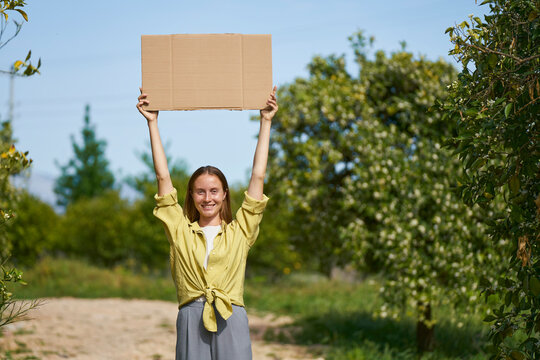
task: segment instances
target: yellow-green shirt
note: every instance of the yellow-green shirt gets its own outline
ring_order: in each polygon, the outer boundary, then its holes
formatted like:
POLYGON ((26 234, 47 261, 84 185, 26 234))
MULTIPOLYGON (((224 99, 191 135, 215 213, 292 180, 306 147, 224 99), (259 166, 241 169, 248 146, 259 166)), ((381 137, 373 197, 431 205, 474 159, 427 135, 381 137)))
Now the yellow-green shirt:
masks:
POLYGON ((243 296, 243 290, 247 255, 250 248, 254 243, 259 233, 259 224, 262 219, 262 213, 269 199, 263 194, 263 200, 257 200, 251 197, 245 191, 245 197, 241 207, 236 214, 236 219, 227 224, 222 220, 222 229, 214 240, 214 247, 208 259, 207 270, 203 265, 206 253, 206 240, 198 222, 191 222, 184 214, 182 209, 177 200, 177 190, 173 189, 171 193, 161 196, 155 195, 156 205, 153 213, 164 225, 167 238, 170 244, 170 255, 171 273, 176 287, 178 302, 180 307, 202 296, 206 298, 203 313, 203 322, 206 329, 213 332, 217 331, 216 317, 212 304, 224 319, 228 319, 232 312, 232 304, 244 307, 243 296))

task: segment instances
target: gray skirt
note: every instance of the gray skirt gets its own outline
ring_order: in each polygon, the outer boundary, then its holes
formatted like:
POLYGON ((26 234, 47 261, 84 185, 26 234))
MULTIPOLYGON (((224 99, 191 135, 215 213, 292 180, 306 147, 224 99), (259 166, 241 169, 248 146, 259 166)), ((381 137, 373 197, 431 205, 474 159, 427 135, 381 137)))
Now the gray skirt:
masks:
POLYGON ((179 310, 176 325, 177 329, 176 360, 252 360, 252 353, 247 314, 244 308, 240 306, 232 305, 233 313, 227 320, 223 319, 215 308, 217 323, 217 332, 210 332, 204 328, 202 317, 205 302, 194 301, 183 306, 179 310))

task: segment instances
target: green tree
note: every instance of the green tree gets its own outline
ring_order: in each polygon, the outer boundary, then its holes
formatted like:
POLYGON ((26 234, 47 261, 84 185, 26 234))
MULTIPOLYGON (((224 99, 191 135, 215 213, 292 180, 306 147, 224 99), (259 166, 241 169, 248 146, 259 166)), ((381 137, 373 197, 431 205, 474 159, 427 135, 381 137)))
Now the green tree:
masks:
POLYGON ((14 205, 14 210, 18 216, 10 223, 6 230, 9 238, 12 239, 11 260, 18 266, 23 265, 28 267, 34 264, 42 255, 53 250, 53 239, 58 226, 59 218, 51 206, 25 191, 21 191, 14 205))
MULTIPOLYGON (((283 276, 300 269, 305 270, 305 261, 301 258, 299 253, 295 251, 289 240, 288 222, 290 211, 278 201, 272 198, 269 202, 264 212, 263 219, 260 226, 260 231, 255 245, 250 249, 247 261, 246 276, 251 278, 256 277, 272 282, 283 276)), ((230 186, 233 214, 242 204, 244 197, 244 193, 247 189, 246 184, 237 184, 230 186)), ((269 183, 265 185, 265 193, 271 192, 272 183, 269 183)), ((257 121, 261 120, 257 117, 257 121)))
POLYGON ((277 186, 272 196, 293 209, 291 229, 293 242, 299 251, 317 258, 325 271, 336 264, 352 262, 360 270, 381 272, 386 280, 381 295, 385 303, 378 314, 398 318, 404 309, 412 309, 418 318, 417 337, 419 351, 432 350, 436 318, 431 310, 443 304, 475 308, 479 274, 490 277, 490 269, 496 267, 499 247, 485 241, 481 219, 484 215, 480 208, 472 210, 462 205, 452 190, 453 179, 459 172, 459 164, 442 145, 445 138, 452 134, 453 124, 436 111, 428 111, 438 97, 444 97, 447 85, 455 78, 456 73, 452 66, 442 60, 432 61, 415 57, 403 49, 388 56, 382 51, 376 51, 372 59, 368 55, 370 41, 359 33, 351 38, 360 72, 358 78, 348 74, 343 56, 315 57, 309 66, 310 76, 306 79, 300 78, 279 90, 280 108, 273 135, 269 182, 277 186))
POLYGON ((488 297, 495 294, 501 303, 484 320, 491 323, 492 350, 494 359, 540 359, 540 147, 539 143, 540 77, 540 2, 523 0, 486 0, 481 4, 488 4, 491 12, 482 19, 474 16, 458 25, 447 29, 455 48, 450 51, 464 67, 450 89, 450 97, 441 107, 457 123, 457 133, 450 144, 461 161, 465 171, 460 181, 459 191, 463 201, 470 206, 477 204, 492 211, 492 215, 483 220, 489 228, 493 245, 509 240, 504 259, 505 269, 495 281, 484 279, 482 292, 488 297), (496 208, 497 201, 505 204, 501 211, 496 208))
MULTIPOLYGON (((27 158, 28 152, 20 152, 15 148, 11 125, 12 118, 5 121, 0 121, 0 328, 9 323, 19 320, 29 310, 38 304, 33 303, 15 302, 13 293, 9 288, 11 283, 23 283, 21 272, 7 265, 11 241, 5 230, 7 223, 16 215, 12 210, 13 203, 17 193, 10 183, 10 177, 19 173, 30 166, 31 160, 27 158)), ((10 12, 17 11, 27 22, 28 16, 22 9, 26 3, 22 0, 12 1, 6 0, 0 2, 0 50, 18 34, 22 25, 15 22, 16 29, 13 36, 6 40, 2 38, 7 28, 10 12)), ((1 73, 6 73, 12 76, 18 75, 29 76, 37 72, 40 65, 40 60, 37 67, 33 67, 30 62, 30 51, 24 62, 18 59, 8 71, 0 70, 1 73)))
POLYGON ((301 255, 290 242, 290 233, 288 229, 290 214, 287 209, 277 202, 272 198, 264 212, 264 218, 260 226, 260 230, 259 235, 255 244, 250 250, 247 262, 247 276, 258 276, 272 282, 295 271, 302 270, 312 270, 306 265, 309 265, 309 259, 304 259, 301 255))
POLYGON ((120 197, 117 190, 108 190, 108 191, 90 198, 84 197, 67 206, 66 211, 60 222, 58 229, 55 233, 54 248, 65 254, 85 259, 92 263, 110 267, 123 263, 134 256, 133 251, 132 227, 129 203, 120 197))
MULTIPOLYGON (((154 196, 157 191, 157 186, 151 153, 141 153, 140 158, 146 167, 146 171, 127 179, 127 184, 139 193, 140 198, 135 201, 132 206, 131 220, 132 226, 131 230, 135 239, 134 246, 135 259, 138 263, 154 269, 163 269, 168 266, 169 250, 169 244, 165 237, 162 224, 153 216, 153 210, 155 206, 154 196)), ((189 180, 186 164, 180 161, 174 163, 169 156, 167 159, 170 165, 170 172, 172 181, 178 192, 179 199, 179 203, 183 205, 184 198, 189 180)))
POLYGON ((78 145, 72 136, 72 145, 74 156, 66 165, 60 167, 62 174, 56 181, 54 191, 58 197, 58 204, 65 207, 69 204, 73 203, 82 198, 91 198, 102 194, 113 188, 114 184, 114 177, 112 173, 108 168, 109 163, 105 156, 106 141, 96 139, 95 127, 90 124, 90 107, 88 104, 85 109, 84 126, 81 132, 82 138, 82 144, 78 145))

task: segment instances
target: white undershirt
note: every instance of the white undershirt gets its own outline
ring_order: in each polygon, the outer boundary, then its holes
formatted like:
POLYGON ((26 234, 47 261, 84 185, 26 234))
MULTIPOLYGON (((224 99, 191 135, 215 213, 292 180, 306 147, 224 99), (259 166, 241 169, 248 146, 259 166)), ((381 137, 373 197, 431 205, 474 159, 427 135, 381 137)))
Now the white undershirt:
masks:
POLYGON ((221 225, 217 225, 215 226, 210 226, 202 227, 201 229, 203 232, 205 236, 206 242, 206 254, 204 262, 204 266, 205 270, 207 268, 209 256, 213 249, 214 245, 214 240, 217 235, 221 230, 221 225))

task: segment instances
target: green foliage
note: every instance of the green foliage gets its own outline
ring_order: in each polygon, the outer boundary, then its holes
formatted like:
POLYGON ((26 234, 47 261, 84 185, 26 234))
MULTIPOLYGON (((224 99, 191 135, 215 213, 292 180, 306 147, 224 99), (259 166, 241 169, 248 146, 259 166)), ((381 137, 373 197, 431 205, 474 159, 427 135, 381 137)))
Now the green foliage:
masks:
POLYGON ((113 266, 134 257, 133 243, 135 242, 132 219, 128 202, 120 197, 117 191, 110 190, 102 195, 91 198, 82 198, 67 207, 65 214, 61 219, 57 230, 54 235, 55 249, 59 250, 65 254, 80 257, 96 264, 108 266, 113 266))
POLYGON ((346 87, 349 92, 336 94, 341 90, 341 85, 350 81, 350 77, 344 70, 344 59, 332 57, 327 60, 316 57, 310 65, 311 79, 297 79, 294 84, 279 90, 280 109, 272 128, 272 143, 269 160, 268 183, 272 186, 270 194, 272 201, 278 203, 283 213, 293 213, 282 220, 288 221, 289 238, 299 252, 319 261, 319 268, 328 275, 332 268, 344 255, 339 252, 342 242, 337 235, 335 224, 339 222, 341 214, 340 185, 348 170, 342 144, 346 143, 352 132, 352 122, 344 119, 339 122, 330 120, 336 107, 352 109, 341 103, 340 99, 352 99, 354 91, 350 86, 346 87))
POLYGON ((463 69, 451 87, 449 100, 440 106, 457 122, 457 134, 449 144, 461 161, 465 169, 458 189, 464 202, 469 205, 477 204, 492 211, 492 215, 484 220, 490 230, 493 245, 510 239, 504 262, 507 268, 496 281, 485 280, 482 288, 486 297, 496 293, 501 303, 485 320, 492 323, 491 332, 493 358, 538 359, 540 352, 540 302, 538 285, 540 277, 540 156, 539 133, 540 87, 539 83, 540 55, 539 2, 524 0, 486 0, 481 4, 488 4, 491 12, 482 19, 472 16, 469 20, 446 30, 455 46, 450 52, 462 63, 463 69), (514 339, 521 335, 526 337, 516 347, 514 339), (496 209, 497 200, 505 204, 503 211, 496 209))
MULTIPOLYGON (((291 245, 289 239, 288 223, 290 214, 284 206, 277 199, 271 198, 265 210, 260 227, 259 235, 255 244, 250 250, 247 262, 247 277, 259 276, 269 280, 276 280, 291 273, 300 269, 305 270, 310 263, 302 258, 298 252, 291 245)), ((243 198, 245 188, 243 187, 239 192, 243 198)), ((271 183, 265 186, 271 187, 271 183)))
POLYGON ((7 286, 9 282, 17 283, 18 282, 23 283, 22 278, 22 272, 15 269, 4 268, 3 263, 1 267, 2 272, 2 276, 0 278, 0 314, 2 314, 2 317, 0 317, 0 327, 12 321, 10 321, 9 317, 4 317, 3 315, 6 310, 13 304, 12 298, 13 294, 9 291, 7 286))
MULTIPOLYGON (((135 240, 133 246, 134 257, 137 262, 150 268, 161 269, 167 268, 169 256, 169 244, 165 236, 162 224, 154 217, 153 212, 155 205, 155 201, 154 196, 157 192, 157 188, 154 168, 152 158, 150 153, 142 153, 140 156, 141 161, 146 165, 146 171, 135 176, 130 177, 126 180, 127 184, 139 193, 140 197, 131 205, 131 229, 128 231, 135 240)), ((189 179, 186 164, 182 162, 174 162, 168 156, 169 169, 172 181, 177 190, 180 204, 183 205, 183 203, 189 179)))
POLYGON ((10 177, 14 175, 18 174, 26 168, 30 166, 32 160, 27 157, 28 152, 24 152, 18 151, 13 143, 11 123, 9 120, 0 122, 0 231, 0 260, 7 258, 11 245, 6 233, 5 228, 7 223, 15 216, 11 208, 16 198, 16 191, 12 186, 10 182, 10 177))
POLYGON ((11 257, 11 261, 21 266, 29 266, 35 263, 38 258, 51 251, 53 246, 53 238, 58 226, 59 218, 51 206, 43 202, 35 196, 24 191, 20 193, 14 206, 14 210, 18 216, 10 223, 6 230, 8 235, 12 240, 11 257))
POLYGON ((83 298, 96 298, 115 297, 131 299, 131 298, 164 300, 173 302, 177 301, 175 287, 169 276, 155 276, 148 274, 135 274, 123 267, 119 266, 109 269, 99 267, 80 260, 66 259, 56 259, 49 257, 44 257, 25 271, 25 278, 32 283, 31 287, 21 288, 18 292, 18 298, 33 299, 51 297, 63 297, 67 296, 83 298))
POLYGON ((380 316, 399 318, 405 308, 417 309, 418 322, 432 329, 436 321, 426 309, 444 305, 461 305, 471 310, 477 306, 476 292, 481 274, 493 281, 492 273, 504 242, 495 245, 485 240, 483 220, 486 215, 481 208, 467 209, 452 190, 455 178, 460 172, 459 162, 442 145, 445 138, 452 135, 454 123, 437 111, 429 111, 437 98, 444 98, 447 85, 456 77, 452 66, 442 60, 434 61, 418 58, 403 50, 387 56, 383 51, 377 51, 372 59, 368 54, 367 41, 360 33, 351 38, 360 72, 358 78, 347 73, 344 57, 316 57, 309 65, 310 76, 306 79, 301 78, 279 90, 280 110, 273 128, 269 183, 276 185, 272 196, 292 210, 290 231, 294 244, 299 251, 319 260, 324 271, 337 264, 353 262, 359 270, 382 272, 386 279, 380 290, 384 303, 379 310, 380 316))
MULTIPOLYGON (((17 12, 26 21, 28 21, 28 15, 22 8, 26 5, 25 1, 19 0, 4 0, 0 2, 0 49, 16 37, 22 28, 22 23, 14 21, 15 29, 12 36, 7 39, 2 39, 2 38, 8 25, 9 13, 12 12, 17 12)), ((30 60, 31 56, 31 51, 29 51, 24 61, 20 60, 15 61, 9 70, 0 70, 0 73, 6 73, 11 75, 26 76, 30 76, 39 73, 39 69, 41 66, 41 59, 38 60, 38 63, 35 67, 30 60)))
MULTIPOLYGON (((324 359, 418 359, 414 338, 415 320, 406 314, 402 320, 383 319, 375 315, 376 311, 382 304, 381 299, 376 294, 381 282, 376 278, 371 278, 355 283, 346 283, 313 277, 300 273, 295 273, 289 278, 280 280, 272 285, 262 282, 247 282, 245 300, 248 308, 293 317, 293 323, 284 329, 267 331, 264 339, 307 345, 326 346, 324 359)), ((486 359, 482 350, 484 343, 480 318, 472 316, 461 309, 455 313, 450 306, 439 307, 437 316, 441 319, 436 339, 438 348, 431 354, 424 357, 428 359, 486 359)))
MULTIPOLYGON (((8 288, 11 283, 22 282, 22 273, 13 268, 5 267, 11 247, 11 242, 5 230, 8 221, 17 215, 12 212, 13 203, 17 193, 10 183, 10 177, 19 173, 30 166, 31 160, 27 159, 28 152, 21 152, 16 149, 12 135, 11 123, 12 119, 0 122, 0 265, 1 269, 0 280, 0 328, 7 324, 21 319, 29 309, 35 307, 37 303, 16 303, 12 300, 13 294, 8 288)), ((27 20, 27 15, 21 8, 25 5, 24 1, 5 0, 0 2, 0 17, 1 21, 0 30, 0 49, 16 36, 21 28, 17 23, 15 34, 7 40, 2 40, 1 38, 6 28, 10 11, 17 11, 27 20)), ((33 68, 29 62, 30 52, 24 63, 20 64, 17 70, 12 70, 7 73, 15 74, 18 70, 25 68, 24 75, 31 75, 37 72, 37 68, 33 68)))
MULTIPOLYGON (((283 206, 278 202, 272 199, 268 202, 267 207, 264 212, 257 241, 250 251, 247 259, 246 278, 262 278, 273 281, 296 270, 302 268, 303 262, 299 257, 298 253, 293 250, 289 242, 287 226, 287 214, 283 206)), ((230 186, 231 204, 234 218, 236 210, 240 208, 244 199, 244 194, 247 189, 244 184, 234 184, 230 186)), ((271 184, 266 185, 267 192, 271 184)))
MULTIPOLYGON (((151 202, 153 208, 155 204, 154 196, 157 192, 157 186, 153 161, 151 153, 145 152, 138 155, 140 159, 147 169, 145 171, 135 176, 132 176, 126 179, 126 183, 140 194, 141 197, 151 202)), ((187 171, 187 164, 183 161, 174 161, 171 157, 167 155, 167 161, 169 165, 169 170, 172 181, 177 190, 180 204, 183 204, 190 175, 187 171)))
POLYGON ((31 161, 27 158, 28 152, 23 153, 17 150, 13 144, 10 144, 11 134, 8 130, 9 128, 9 122, 4 122, 0 131, 0 220, 0 253, 0 260, 6 258, 11 247, 5 228, 7 222, 15 216, 11 208, 16 196, 16 191, 12 186, 9 180, 10 176, 17 174, 30 165, 31 161))
POLYGON ((112 173, 108 168, 108 161, 104 155, 106 143, 102 140, 97 140, 94 127, 90 123, 90 108, 88 104, 85 109, 84 126, 81 132, 82 138, 82 144, 77 144, 72 136, 72 145, 74 156, 67 164, 61 167, 62 174, 56 181, 54 190, 58 197, 58 204, 65 207, 82 198, 91 198, 104 193, 113 188, 114 182, 114 177, 112 173))
POLYGON ((16 11, 20 13, 27 22, 28 18, 27 14, 20 8, 23 8, 26 4, 24 0, 2 0, 4 1, 0 1, 0 14, 3 15, 4 19, 8 21, 8 12, 6 11, 16 11))
POLYGON ((15 284, 26 285, 26 284, 22 279, 22 272, 14 268, 9 267, 5 267, 5 261, 0 262, 0 328, 6 325, 23 319, 29 311, 40 304, 40 300, 25 301, 15 300, 12 288, 17 285, 15 284))

